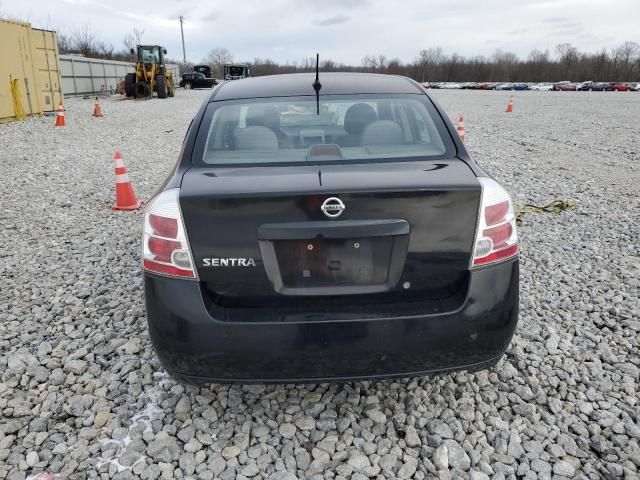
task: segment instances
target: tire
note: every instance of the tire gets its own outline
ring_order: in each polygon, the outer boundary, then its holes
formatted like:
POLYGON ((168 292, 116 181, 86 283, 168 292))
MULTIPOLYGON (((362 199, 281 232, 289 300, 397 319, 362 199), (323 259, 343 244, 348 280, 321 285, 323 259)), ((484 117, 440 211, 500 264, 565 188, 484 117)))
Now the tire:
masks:
POLYGON ((156 89, 158 98, 163 99, 167 98, 168 95, 166 77, 162 74, 160 74, 156 76, 156 89))
POLYGON ((151 90, 149 84, 145 83, 147 82, 137 82, 134 86, 134 95, 136 99, 141 98, 148 98, 151 94, 151 90))
POLYGON ((125 91, 126 97, 130 97, 134 96, 135 90, 134 86, 135 82, 135 74, 133 73, 128 73, 125 77, 125 91))
POLYGON ((190 82, 185 82, 184 87, 184 89, 188 90, 192 89, 192 83, 190 82))

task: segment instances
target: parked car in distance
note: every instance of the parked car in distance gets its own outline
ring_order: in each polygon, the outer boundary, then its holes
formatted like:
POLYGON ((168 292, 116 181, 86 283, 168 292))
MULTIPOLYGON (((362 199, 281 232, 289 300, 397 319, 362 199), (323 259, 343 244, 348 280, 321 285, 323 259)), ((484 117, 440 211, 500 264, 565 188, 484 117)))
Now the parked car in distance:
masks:
POLYGON ((561 86, 570 84, 573 82, 567 81, 559 81, 561 82, 556 82, 552 84, 552 90, 555 91, 560 91, 560 88, 561 86))
POLYGON ((610 82, 609 85, 609 90, 616 91, 627 91, 629 90, 629 86, 627 83, 623 82, 610 82))
POLYGON ((209 65, 201 64, 203 65, 194 65, 193 67, 193 71, 196 72, 201 73, 207 78, 212 78, 211 69, 209 65))
POLYGON ((494 83, 490 82, 482 82, 477 84, 477 89, 482 90, 492 90, 495 85, 494 83))
POLYGON ((568 83, 566 84, 561 84, 560 86, 559 84, 557 89, 560 91, 576 91, 578 87, 578 85, 574 83, 568 83))
POLYGON ((591 81, 586 81, 577 84, 576 89, 578 91, 586 91, 590 90, 590 86, 594 83, 591 81))
POLYGON ((632 91, 640 91, 640 82, 634 82, 629 85, 629 90, 632 91))
POLYGON ((377 377, 414 376, 465 369, 476 370, 496 365, 509 345, 518 321, 519 275, 518 243, 513 202, 508 193, 471 158, 448 116, 418 83, 405 77, 373 74, 320 72, 318 89, 313 73, 255 77, 222 84, 206 99, 190 125, 176 166, 145 210, 143 241, 144 288, 149 335, 162 365, 170 375, 183 382, 317 382, 377 377))
POLYGON ((496 90, 513 90, 513 84, 511 83, 499 83, 501 84, 497 84, 494 88, 496 90))
POLYGON ((232 81, 247 78, 251 76, 250 67, 246 64, 226 64, 223 66, 224 80, 227 81, 232 81))
POLYGON ((552 91, 553 89, 553 85, 549 83, 540 83, 536 84, 530 85, 529 89, 531 90, 538 91, 552 91))
POLYGON ((186 89, 199 88, 210 88, 218 84, 215 78, 206 78, 204 74, 199 72, 190 72, 188 73, 182 74, 182 77, 179 86, 186 89))
POLYGON ((585 90, 594 91, 607 91, 609 88, 609 84, 606 82, 591 82, 585 90))
POLYGON ((526 83, 520 82, 518 83, 513 83, 513 90, 521 90, 519 91, 527 90, 529 89, 529 85, 526 83))

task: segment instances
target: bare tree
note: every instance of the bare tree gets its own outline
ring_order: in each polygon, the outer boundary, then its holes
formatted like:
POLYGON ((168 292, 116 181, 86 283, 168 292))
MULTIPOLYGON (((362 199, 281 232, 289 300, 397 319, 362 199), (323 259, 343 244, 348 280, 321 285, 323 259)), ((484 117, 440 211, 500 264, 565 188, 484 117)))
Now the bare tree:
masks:
MULTIPOLYGON (((338 64, 334 61, 330 59, 328 59, 321 62, 320 61, 319 69, 323 70, 324 71, 336 71, 338 67, 338 64)), ((315 66, 314 64, 314 68, 315 70, 315 66)))
POLYGON ((97 37, 95 32, 89 23, 88 23, 72 32, 71 37, 72 47, 77 53, 88 57, 96 53, 98 49, 97 44, 97 37))
POLYGON ((208 64, 212 68, 215 73, 213 74, 218 78, 222 78, 224 75, 224 64, 232 62, 234 57, 232 53, 226 48, 222 48, 218 47, 211 50, 207 55, 203 62, 208 64))
POLYGON ((72 53, 72 42, 70 36, 64 33, 65 32, 58 31, 57 36, 58 50, 60 54, 65 54, 72 53))
POLYGON ((133 48, 135 50, 136 46, 142 44, 142 39, 145 33, 145 29, 140 29, 134 28, 132 32, 125 35, 123 40, 123 44, 128 51, 133 48))
POLYGON ((627 41, 614 50, 613 55, 614 62, 617 72, 615 73, 621 77, 619 78, 629 78, 633 69, 633 65, 638 58, 640 51, 640 46, 637 42, 627 41))
POLYGON ((573 78, 575 71, 575 66, 579 58, 577 49, 569 43, 557 44, 556 49, 559 59, 560 75, 561 75, 567 78, 573 78))
POLYGON ((377 67, 379 72, 383 73, 387 67, 387 63, 388 64, 386 55, 380 54, 377 57, 377 67))
POLYGON ((424 49, 419 52, 418 56, 415 61, 416 65, 419 67, 420 81, 425 83, 426 79, 426 75, 429 62, 428 54, 427 50, 424 49))
POLYGON ((386 66, 386 73, 390 74, 391 75, 401 75, 404 73, 403 70, 404 68, 401 62, 398 58, 394 58, 390 60, 389 61, 386 66))
POLYGON ((376 56, 367 54, 363 57, 362 62, 362 66, 364 67, 365 71, 375 71, 377 64, 376 56))

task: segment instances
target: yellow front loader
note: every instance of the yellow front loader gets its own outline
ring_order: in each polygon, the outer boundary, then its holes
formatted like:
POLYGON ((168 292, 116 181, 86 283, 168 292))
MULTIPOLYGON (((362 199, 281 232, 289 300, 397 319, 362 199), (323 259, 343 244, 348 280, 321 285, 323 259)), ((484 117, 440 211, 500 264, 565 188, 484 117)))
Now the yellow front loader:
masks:
MULTIPOLYGON (((154 90, 157 93, 157 97, 162 98, 173 97, 175 90, 175 83, 172 72, 168 71, 166 68, 164 56, 168 52, 159 45, 137 45, 137 61, 135 67, 135 72, 127 74, 125 78, 125 93, 127 97, 144 98, 152 98, 154 90)), ((135 53, 134 49, 131 49, 131 54, 135 53)))

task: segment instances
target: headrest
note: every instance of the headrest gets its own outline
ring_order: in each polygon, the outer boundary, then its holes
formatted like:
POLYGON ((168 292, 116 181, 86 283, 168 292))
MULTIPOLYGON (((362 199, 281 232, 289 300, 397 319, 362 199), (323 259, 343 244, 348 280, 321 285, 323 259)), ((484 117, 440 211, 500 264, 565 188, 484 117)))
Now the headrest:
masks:
POLYGON ((404 137, 401 127, 395 122, 387 120, 378 120, 367 125, 364 130, 361 142, 362 146, 400 145, 404 143, 404 137))
POLYGON ((280 115, 277 108, 271 105, 253 105, 248 108, 246 115, 246 126, 261 126, 269 128, 275 131, 280 130, 280 115))
POLYGON ((345 114, 344 123, 344 127, 347 133, 352 134, 360 134, 368 124, 376 120, 377 116, 375 110, 370 105, 363 103, 357 103, 348 108, 345 114))
POLYGON ((270 129, 263 126, 250 126, 238 130, 235 137, 235 150, 241 150, 277 151, 279 149, 277 135, 270 129))

